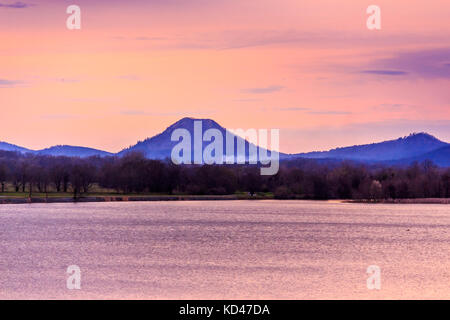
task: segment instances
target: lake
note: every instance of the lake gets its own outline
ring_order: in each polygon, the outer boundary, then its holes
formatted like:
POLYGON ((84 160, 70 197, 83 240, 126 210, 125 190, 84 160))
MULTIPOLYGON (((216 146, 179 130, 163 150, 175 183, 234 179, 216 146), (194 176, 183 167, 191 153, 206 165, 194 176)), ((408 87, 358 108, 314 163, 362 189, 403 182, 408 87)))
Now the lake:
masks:
POLYGON ((87 203, 0 205, 0 299, 11 299, 236 299, 385 299, 389 298, 450 299, 450 206, 435 204, 366 204, 331 202, 265 200, 261 201, 204 201, 87 203), (81 273, 81 290, 67 290, 67 268, 71 265, 79 266, 81 273), (371 265, 379 266, 381 273, 381 290, 368 290, 367 285, 367 268, 371 265))

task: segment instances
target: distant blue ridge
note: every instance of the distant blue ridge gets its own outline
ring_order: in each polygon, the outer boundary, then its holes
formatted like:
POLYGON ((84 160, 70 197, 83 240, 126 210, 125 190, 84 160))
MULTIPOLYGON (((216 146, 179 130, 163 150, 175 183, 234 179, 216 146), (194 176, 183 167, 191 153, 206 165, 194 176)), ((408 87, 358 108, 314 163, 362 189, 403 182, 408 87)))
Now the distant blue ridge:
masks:
MULTIPOLYGON (((348 160, 366 163, 382 163, 392 165, 406 165, 416 161, 419 162, 427 160, 433 161, 437 166, 450 167, 450 144, 444 142, 429 134, 423 132, 411 134, 402 138, 376 143, 338 148, 326 151, 292 154, 280 153, 280 160, 291 160, 304 158, 322 160, 331 159, 341 161, 348 160)), ((194 121, 202 120, 203 131, 213 128, 219 130, 225 138, 226 129, 213 120, 205 119, 183 118, 170 126, 161 133, 153 137, 138 142, 134 145, 124 149, 116 154, 96 149, 77 146, 60 145, 37 151, 28 149, 4 142, 0 142, 0 150, 54 156, 80 157, 84 158, 94 156, 122 156, 131 152, 142 152, 148 159, 163 159, 170 158, 172 149, 178 142, 171 141, 171 134, 175 129, 182 128, 188 130, 193 135, 194 121)), ((248 156, 248 141, 246 141, 246 156, 248 156)))

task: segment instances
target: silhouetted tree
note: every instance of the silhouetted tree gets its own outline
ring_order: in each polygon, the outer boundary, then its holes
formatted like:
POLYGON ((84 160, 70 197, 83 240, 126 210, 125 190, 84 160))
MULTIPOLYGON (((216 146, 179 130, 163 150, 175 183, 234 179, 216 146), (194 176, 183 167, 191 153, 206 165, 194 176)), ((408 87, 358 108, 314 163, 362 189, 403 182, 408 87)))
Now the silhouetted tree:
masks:
POLYGON ((273 176, 261 176, 259 167, 255 165, 175 165, 168 160, 164 161, 146 159, 142 153, 130 153, 123 157, 93 157, 84 159, 23 154, 16 152, 0 151, 0 180, 1 192, 5 192, 7 182, 12 184, 17 192, 29 192, 30 197, 35 190, 43 193, 54 192, 72 192, 75 198, 91 191, 94 184, 123 193, 161 193, 204 194, 231 194, 237 191, 247 192, 253 195, 258 192, 271 192, 278 198, 317 199, 351 198, 358 199, 450 197, 450 169, 438 167, 431 162, 414 163, 409 166, 364 165, 348 161, 342 162, 321 161, 310 159, 299 159, 282 162, 278 173, 273 176))
POLYGON ((9 175, 8 168, 5 163, 1 162, 0 163, 0 176, 1 192, 4 193, 5 191, 5 184, 8 178, 8 173, 9 175))

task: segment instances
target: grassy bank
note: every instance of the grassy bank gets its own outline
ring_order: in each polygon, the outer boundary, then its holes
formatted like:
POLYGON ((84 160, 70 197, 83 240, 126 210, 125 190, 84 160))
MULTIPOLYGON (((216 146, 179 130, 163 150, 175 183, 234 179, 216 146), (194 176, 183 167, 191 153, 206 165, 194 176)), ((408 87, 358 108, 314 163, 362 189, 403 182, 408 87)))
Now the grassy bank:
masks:
POLYGON ((163 194, 126 194, 99 192, 87 193, 80 195, 75 198, 72 193, 58 193, 54 192, 48 193, 32 193, 31 198, 29 193, 17 192, 6 192, 4 193, 0 193, 0 204, 13 204, 36 203, 57 203, 80 202, 110 202, 133 201, 178 201, 201 200, 253 200, 274 199, 273 194, 267 193, 258 193, 252 196, 247 193, 239 193, 228 195, 183 195, 179 194, 175 195, 163 194))
POLYGON ((343 202, 354 203, 371 203, 375 204, 379 203, 388 204, 450 204, 450 199, 448 198, 419 198, 417 199, 389 199, 367 200, 346 200, 343 202))
MULTIPOLYGON (((66 193, 36 193, 30 198, 28 193, 0 193, 0 204, 15 204, 38 203, 46 203, 99 202, 116 202, 139 201, 190 201, 213 200, 265 200, 276 199, 271 193, 258 193, 252 196, 247 193, 238 193, 230 195, 179 195, 157 194, 129 194, 107 193, 95 193, 85 194, 78 197, 74 198, 72 194, 66 193)), ((344 200, 334 199, 329 201, 334 201, 346 203, 384 204, 450 204, 450 198, 426 198, 424 199, 397 199, 363 200, 344 200)), ((306 200, 304 199, 286 198, 285 200, 306 200)))
MULTIPOLYGON (((15 192, 13 185, 7 185, 6 191, 0 194, 0 204, 48 203, 92 202, 151 201, 174 201, 205 200, 263 200, 276 199, 273 193, 256 192, 253 196, 246 192, 238 192, 228 195, 197 195, 175 194, 145 193, 140 194, 132 193, 127 194, 115 192, 114 190, 102 188, 95 184, 91 189, 91 192, 79 194, 75 199, 73 192, 57 192, 51 189, 47 193, 39 192, 32 192, 30 197, 30 192, 15 192)), ((381 203, 394 204, 450 204, 450 198, 420 198, 418 199, 383 199, 371 200, 365 199, 353 200, 345 200, 334 199, 333 201, 352 203, 356 203, 377 204, 381 203)), ((303 198, 286 196, 282 198, 285 200, 309 200, 303 198)))

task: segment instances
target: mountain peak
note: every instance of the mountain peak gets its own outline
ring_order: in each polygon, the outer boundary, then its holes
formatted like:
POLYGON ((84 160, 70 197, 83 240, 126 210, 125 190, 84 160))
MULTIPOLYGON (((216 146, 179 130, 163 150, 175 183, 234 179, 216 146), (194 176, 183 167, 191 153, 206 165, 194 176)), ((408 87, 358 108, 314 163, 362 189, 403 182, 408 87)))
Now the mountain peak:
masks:
POLYGON ((415 132, 410 134, 409 135, 404 137, 403 139, 419 139, 417 138, 430 140, 437 141, 441 141, 434 136, 426 132, 415 132))
POLYGON ((166 130, 170 129, 172 130, 178 128, 189 128, 193 127, 193 123, 196 121, 202 121, 203 127, 206 128, 222 128, 217 122, 211 119, 204 118, 204 119, 200 118, 184 117, 173 124, 166 129, 166 130))

